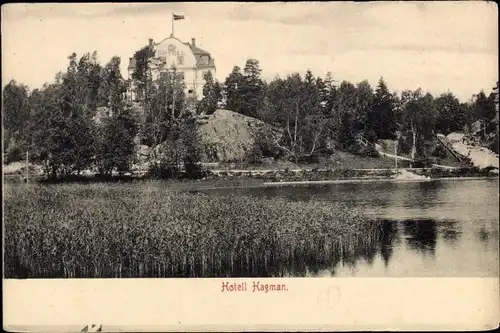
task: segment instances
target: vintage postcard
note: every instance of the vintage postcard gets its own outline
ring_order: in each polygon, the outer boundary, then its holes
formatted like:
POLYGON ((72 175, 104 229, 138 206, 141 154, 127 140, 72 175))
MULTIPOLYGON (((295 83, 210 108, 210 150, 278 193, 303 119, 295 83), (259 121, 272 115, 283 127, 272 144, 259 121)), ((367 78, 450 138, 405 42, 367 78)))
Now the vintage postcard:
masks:
POLYGON ((11 332, 314 331, 403 330, 489 330, 499 326, 499 190, 498 7, 493 2, 380 2, 74 3, 19 3, 2 5, 2 156, 4 329, 11 332))

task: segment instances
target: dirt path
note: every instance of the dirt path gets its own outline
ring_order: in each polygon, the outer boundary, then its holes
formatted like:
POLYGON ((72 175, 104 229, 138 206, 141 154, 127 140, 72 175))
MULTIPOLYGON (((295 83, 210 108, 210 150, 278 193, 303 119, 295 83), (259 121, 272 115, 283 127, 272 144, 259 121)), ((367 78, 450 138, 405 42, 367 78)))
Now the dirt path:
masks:
POLYGON ((375 148, 377 152, 381 155, 385 157, 388 157, 394 159, 409 161, 412 161, 412 159, 401 156, 393 155, 395 154, 386 153, 384 152, 382 147, 378 144, 375 144, 375 148))

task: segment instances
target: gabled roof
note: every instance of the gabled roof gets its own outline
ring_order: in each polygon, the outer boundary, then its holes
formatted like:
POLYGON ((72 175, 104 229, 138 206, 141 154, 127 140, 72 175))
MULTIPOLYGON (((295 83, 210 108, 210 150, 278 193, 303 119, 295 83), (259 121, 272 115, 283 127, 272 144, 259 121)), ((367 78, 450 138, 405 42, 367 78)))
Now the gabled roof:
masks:
POLYGON ((199 55, 203 54, 210 55, 210 53, 196 46, 191 44, 188 42, 185 43, 185 45, 189 46, 194 55, 201 54, 199 55))
POLYGON ((174 36, 170 36, 165 38, 159 42, 156 42, 152 45, 157 46, 161 44, 167 40, 170 39, 174 39, 180 42, 181 43, 186 44, 184 43, 178 38, 174 36))
POLYGON ((215 62, 210 53, 186 41, 185 45, 189 46, 194 55, 196 59, 197 64, 195 65, 199 68, 211 68, 215 67, 215 62), (201 61, 201 56, 208 56, 209 58, 209 63, 207 64, 202 64, 201 61))
MULTIPOLYGON (((169 39, 175 39, 185 45, 189 46, 196 60, 196 67, 201 68, 215 68, 215 62, 211 55, 208 51, 202 49, 188 42, 184 42, 173 36, 171 36, 166 38, 159 42, 152 44, 155 46, 159 45, 169 39), (208 64, 201 64, 201 56, 208 56, 209 60, 208 64)), ((128 69, 130 70, 136 68, 136 59, 132 57, 129 61, 128 69)))

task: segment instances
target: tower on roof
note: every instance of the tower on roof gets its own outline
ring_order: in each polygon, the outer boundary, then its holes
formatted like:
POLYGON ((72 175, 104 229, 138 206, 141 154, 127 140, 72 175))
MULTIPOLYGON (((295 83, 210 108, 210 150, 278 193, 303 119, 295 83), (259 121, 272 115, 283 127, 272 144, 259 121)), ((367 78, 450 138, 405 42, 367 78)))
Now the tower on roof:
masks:
MULTIPOLYGON (((195 38, 191 38, 191 43, 187 42, 183 42, 172 35, 156 44, 153 39, 149 39, 149 45, 154 51, 154 57, 152 60, 156 63, 160 63, 163 65, 153 69, 153 78, 158 78, 162 72, 168 71, 174 66, 185 86, 185 92, 187 97, 194 97, 199 101, 203 96, 203 87, 205 83, 205 76, 210 72, 215 78, 216 70, 215 62, 211 53, 197 46, 195 38)), ((136 61, 133 57, 129 58, 128 73, 129 80, 131 80, 134 71, 136 67, 136 61)), ((135 89, 133 83, 127 94, 129 99, 134 100, 136 99, 135 89)))

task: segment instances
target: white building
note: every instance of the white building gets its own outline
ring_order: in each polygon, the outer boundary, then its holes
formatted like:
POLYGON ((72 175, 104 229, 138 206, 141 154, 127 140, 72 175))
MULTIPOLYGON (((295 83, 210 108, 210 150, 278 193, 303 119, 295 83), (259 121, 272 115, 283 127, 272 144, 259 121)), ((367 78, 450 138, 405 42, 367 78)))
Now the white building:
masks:
MULTIPOLYGON (((210 53, 198 47, 193 37, 191 43, 182 41, 172 35, 158 43, 154 43, 153 39, 149 39, 149 47, 153 49, 155 55, 152 62, 161 66, 151 66, 153 79, 159 77, 160 73, 168 70, 175 66, 179 75, 184 82, 186 97, 196 97, 199 101, 203 96, 203 87, 205 83, 205 76, 209 71, 215 79, 216 71, 215 63, 210 53)), ((132 74, 135 69, 136 62, 134 58, 129 58, 128 75, 129 80, 132 80, 132 74)), ((128 94, 128 98, 132 100, 136 98, 134 89, 132 86, 128 94)))

